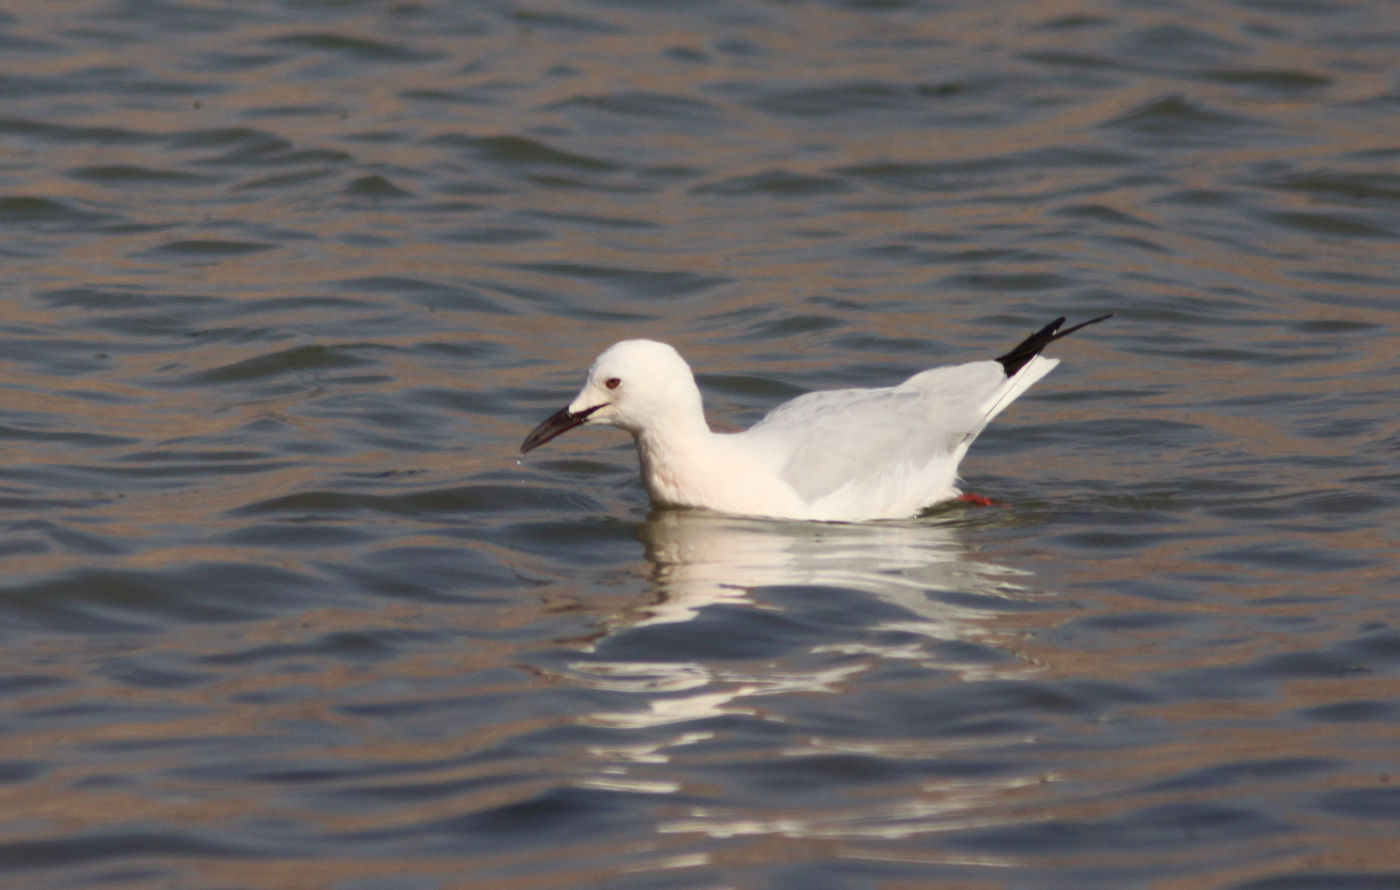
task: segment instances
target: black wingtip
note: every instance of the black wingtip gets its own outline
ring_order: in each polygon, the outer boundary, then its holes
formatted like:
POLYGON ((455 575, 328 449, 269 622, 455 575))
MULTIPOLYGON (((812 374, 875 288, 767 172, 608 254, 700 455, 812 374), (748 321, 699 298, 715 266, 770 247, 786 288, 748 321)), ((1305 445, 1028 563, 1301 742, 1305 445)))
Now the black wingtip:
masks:
POLYGON ((1115 313, 1109 313, 1062 330, 1059 327, 1067 320, 1063 317, 1058 318, 1024 340, 1005 354, 995 359, 1003 366, 1007 377, 1014 376, 1049 344, 1085 327, 1114 317, 1115 313))

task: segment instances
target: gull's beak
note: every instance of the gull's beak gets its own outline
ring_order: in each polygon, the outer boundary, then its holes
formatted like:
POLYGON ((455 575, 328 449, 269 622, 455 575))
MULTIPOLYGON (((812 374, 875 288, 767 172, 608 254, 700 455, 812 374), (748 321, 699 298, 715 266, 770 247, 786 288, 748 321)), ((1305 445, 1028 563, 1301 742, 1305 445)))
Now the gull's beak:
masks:
POLYGON ((589 416, 607 404, 603 403, 588 408, 576 413, 571 413, 568 407, 561 409, 546 419, 530 432, 522 444, 520 453, 524 454, 546 443, 568 431, 585 423, 589 416))

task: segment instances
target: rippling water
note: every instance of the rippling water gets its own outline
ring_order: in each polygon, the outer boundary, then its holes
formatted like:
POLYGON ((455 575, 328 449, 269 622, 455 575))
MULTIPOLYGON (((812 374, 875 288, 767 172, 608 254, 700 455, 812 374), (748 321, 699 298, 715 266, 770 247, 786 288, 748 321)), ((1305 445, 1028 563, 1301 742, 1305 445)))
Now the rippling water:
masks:
POLYGON ((503 888, 1125 887, 1376 888, 1400 884, 1400 652, 1396 388, 1400 271, 1400 27, 1387 0, 1138 3, 501 3, 176 0, 26 1, 0 11, 0 449, 0 883, 14 887, 503 888), (673 341, 698 369, 715 420, 737 426, 808 388, 887 384, 926 366, 993 356, 1051 317, 1119 316, 1054 347, 1064 364, 991 427, 962 468, 968 486, 1000 506, 943 508, 915 521, 857 526, 763 522, 648 509, 629 442, 583 430, 517 463, 519 439, 574 392, 593 354, 624 335, 673 341))

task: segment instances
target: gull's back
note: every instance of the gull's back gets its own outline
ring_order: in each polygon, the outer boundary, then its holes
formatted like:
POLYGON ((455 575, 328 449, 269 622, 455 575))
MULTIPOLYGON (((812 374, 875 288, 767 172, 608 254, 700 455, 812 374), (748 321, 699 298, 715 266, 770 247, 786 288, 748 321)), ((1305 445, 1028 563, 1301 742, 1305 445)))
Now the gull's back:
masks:
POLYGON ((974 439, 992 418, 1058 364, 1057 360, 1035 357, 1010 378, 998 361, 975 362, 924 371, 893 387, 812 392, 784 403, 735 439, 778 457, 778 474, 807 505, 809 518, 833 520, 906 517, 929 504, 956 495, 956 468, 974 439))

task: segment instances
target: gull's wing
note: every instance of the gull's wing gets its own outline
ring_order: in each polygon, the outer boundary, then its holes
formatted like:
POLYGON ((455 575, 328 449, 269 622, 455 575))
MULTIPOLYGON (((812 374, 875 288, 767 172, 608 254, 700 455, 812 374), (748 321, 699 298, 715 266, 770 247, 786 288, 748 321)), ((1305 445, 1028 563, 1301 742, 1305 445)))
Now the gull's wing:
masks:
POLYGON ((1058 363, 1038 356, 1010 377, 997 361, 975 362, 921 372, 898 386, 886 388, 821 391, 800 396, 778 407, 741 436, 750 439, 757 448, 784 455, 779 475, 810 504, 848 485, 876 484, 891 474, 921 474, 938 465, 951 485, 956 466, 975 437, 996 414, 1058 363))

